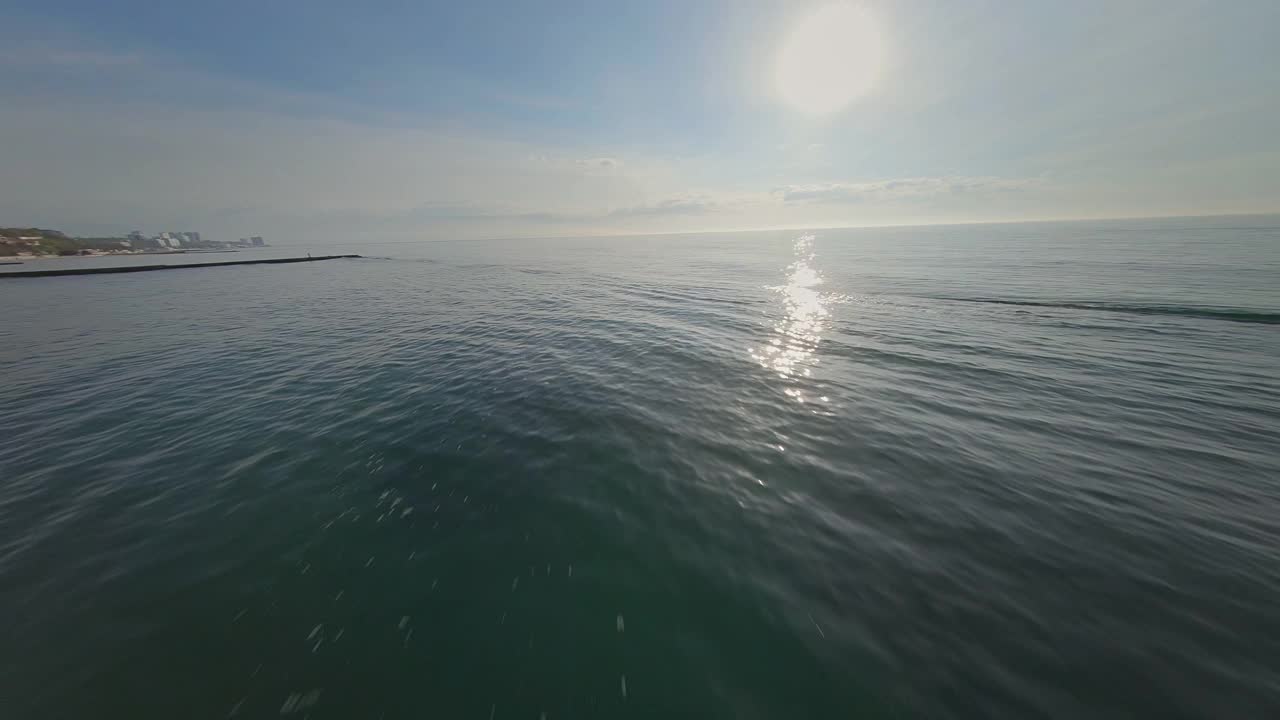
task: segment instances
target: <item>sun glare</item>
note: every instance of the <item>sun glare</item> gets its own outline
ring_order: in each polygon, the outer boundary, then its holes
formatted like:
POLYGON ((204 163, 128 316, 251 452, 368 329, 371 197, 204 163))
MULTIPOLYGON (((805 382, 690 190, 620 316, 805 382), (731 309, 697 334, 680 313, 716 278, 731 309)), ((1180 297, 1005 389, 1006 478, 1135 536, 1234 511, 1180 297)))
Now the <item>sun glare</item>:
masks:
POLYGON ((839 111, 874 87, 880 68, 881 38, 873 17, 865 9, 846 3, 835 3, 820 7, 800 19, 789 32, 776 59, 775 78, 778 93, 784 102, 797 110, 814 115, 823 115, 839 111))

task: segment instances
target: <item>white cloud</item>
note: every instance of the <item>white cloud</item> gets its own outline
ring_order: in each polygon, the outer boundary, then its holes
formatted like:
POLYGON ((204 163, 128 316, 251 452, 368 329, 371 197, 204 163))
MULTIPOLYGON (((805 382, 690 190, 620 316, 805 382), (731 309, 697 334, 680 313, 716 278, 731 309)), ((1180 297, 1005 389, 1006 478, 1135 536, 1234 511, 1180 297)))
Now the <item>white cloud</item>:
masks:
POLYGON ((639 205, 614 209, 608 215, 615 218, 677 216, 706 214, 717 210, 720 206, 717 202, 704 196, 687 196, 667 199, 656 203, 639 205))
POLYGON ((856 183, 829 183, 783 186, 776 191, 782 200, 789 203, 858 203, 886 201, 918 200, 966 194, 1001 193, 1022 191, 1043 186, 1044 180, 1037 178, 961 177, 924 177, 882 180, 856 183))
POLYGON ((621 167, 623 162, 618 159, 610 157, 599 157, 595 158, 590 158, 576 161, 579 165, 592 170, 613 170, 621 167))

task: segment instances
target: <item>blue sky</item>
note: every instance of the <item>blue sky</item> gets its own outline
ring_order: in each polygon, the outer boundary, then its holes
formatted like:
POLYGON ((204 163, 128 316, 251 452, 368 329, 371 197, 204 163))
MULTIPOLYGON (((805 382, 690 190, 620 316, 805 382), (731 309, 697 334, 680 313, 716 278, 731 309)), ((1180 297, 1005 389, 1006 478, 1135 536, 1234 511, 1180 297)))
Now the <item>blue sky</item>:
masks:
POLYGON ((830 2, 735 1, 539 2, 73 2, 0 1, 0 205, 0 225, 35 224, 84 233, 193 228, 218 236, 424 238, 651 232, 1280 211, 1280 119, 1280 2, 1025 2, 905 0, 856 3, 858 22, 835 30, 841 47, 799 78, 779 79, 775 71, 792 31, 830 2), (874 68, 874 83, 839 109, 818 116, 787 103, 785 87, 821 76, 818 92, 836 92, 874 68), (875 54, 838 54, 855 45, 875 54))

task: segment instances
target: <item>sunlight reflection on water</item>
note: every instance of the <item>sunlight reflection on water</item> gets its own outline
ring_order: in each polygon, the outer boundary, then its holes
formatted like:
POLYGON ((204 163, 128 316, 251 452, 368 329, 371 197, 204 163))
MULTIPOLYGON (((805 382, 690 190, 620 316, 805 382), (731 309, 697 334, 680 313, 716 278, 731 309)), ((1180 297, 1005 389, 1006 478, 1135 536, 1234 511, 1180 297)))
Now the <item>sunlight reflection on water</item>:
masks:
MULTIPOLYGON (((817 364, 816 350, 830 315, 829 304, 843 301, 843 296, 825 295, 817 289, 823 282, 822 275, 814 265, 813 235, 804 235, 796 239, 793 248, 795 259, 786 269, 786 284, 767 288, 781 295, 785 311, 783 318, 774 326, 775 336, 763 347, 749 350, 750 355, 765 368, 774 371, 784 380, 811 376, 813 366, 817 364)), ((800 402, 806 402, 802 389, 790 387, 783 392, 800 402)))

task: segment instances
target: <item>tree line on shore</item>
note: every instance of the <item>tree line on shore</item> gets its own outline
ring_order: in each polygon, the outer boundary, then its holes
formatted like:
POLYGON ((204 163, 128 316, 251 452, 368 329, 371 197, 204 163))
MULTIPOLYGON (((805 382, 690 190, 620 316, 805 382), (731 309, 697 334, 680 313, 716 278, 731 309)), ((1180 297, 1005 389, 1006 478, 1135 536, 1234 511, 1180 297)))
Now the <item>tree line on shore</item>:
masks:
POLYGON ((21 254, 52 255, 78 254, 84 251, 105 251, 126 249, 130 247, 128 239, 123 237, 71 237, 60 231, 40 228, 20 228, 0 227, 0 256, 16 256, 21 254))

